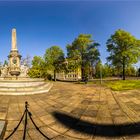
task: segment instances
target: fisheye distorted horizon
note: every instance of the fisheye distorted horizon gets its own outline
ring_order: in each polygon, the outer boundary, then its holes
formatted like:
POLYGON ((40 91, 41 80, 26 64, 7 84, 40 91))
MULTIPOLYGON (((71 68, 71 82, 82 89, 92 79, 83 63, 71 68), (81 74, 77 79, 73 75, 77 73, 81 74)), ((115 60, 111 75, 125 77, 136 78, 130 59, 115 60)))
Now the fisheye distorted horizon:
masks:
POLYGON ((8 55, 11 48, 11 32, 12 28, 16 28, 17 32, 17 46, 22 56, 30 55, 32 57, 36 55, 43 56, 46 49, 54 45, 58 45, 63 49, 66 55, 66 45, 71 43, 79 34, 83 33, 88 34, 92 34, 92 38, 100 44, 99 50, 101 54, 101 59, 104 64, 106 62, 106 58, 108 54, 106 50, 106 42, 110 35, 114 33, 117 29, 121 29, 125 30, 129 32, 137 38, 140 39, 140 20, 139 16, 140 12, 140 1, 98 1, 100 2, 94 1, 49 1, 19 2, 8 1, 6 2, 0 2, 0 62, 6 60, 8 55))

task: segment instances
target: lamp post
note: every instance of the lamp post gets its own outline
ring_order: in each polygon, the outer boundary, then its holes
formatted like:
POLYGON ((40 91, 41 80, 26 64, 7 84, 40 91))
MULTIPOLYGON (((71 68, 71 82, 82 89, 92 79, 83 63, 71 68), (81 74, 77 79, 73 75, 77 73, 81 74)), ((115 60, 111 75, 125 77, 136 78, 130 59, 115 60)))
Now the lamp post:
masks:
POLYGON ((100 84, 102 84, 102 65, 100 63, 100 84))

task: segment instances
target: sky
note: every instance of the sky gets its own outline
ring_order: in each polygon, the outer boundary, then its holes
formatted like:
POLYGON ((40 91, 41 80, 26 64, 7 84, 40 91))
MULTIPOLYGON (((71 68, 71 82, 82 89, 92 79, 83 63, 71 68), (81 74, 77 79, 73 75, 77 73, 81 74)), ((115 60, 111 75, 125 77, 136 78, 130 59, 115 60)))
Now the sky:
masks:
POLYGON ((16 28, 17 32, 17 46, 21 55, 24 59, 28 54, 32 57, 36 55, 39 56, 43 56, 46 49, 54 45, 60 46, 64 50, 65 54, 67 53, 66 48, 66 44, 71 44, 74 39, 81 33, 86 34, 92 34, 92 39, 99 43, 100 43, 99 51, 100 51, 102 63, 106 63, 106 58, 109 54, 106 50, 106 42, 109 38, 116 30, 121 29, 125 30, 129 32, 137 38, 140 39, 140 1, 114 0, 104 1, 106 0, 92 1, 88 1, 84 0, 80 1, 65 1, 36 1, 10 1, 0 1, 0 61, 2 62, 6 60, 11 48, 11 32, 12 28, 16 28))

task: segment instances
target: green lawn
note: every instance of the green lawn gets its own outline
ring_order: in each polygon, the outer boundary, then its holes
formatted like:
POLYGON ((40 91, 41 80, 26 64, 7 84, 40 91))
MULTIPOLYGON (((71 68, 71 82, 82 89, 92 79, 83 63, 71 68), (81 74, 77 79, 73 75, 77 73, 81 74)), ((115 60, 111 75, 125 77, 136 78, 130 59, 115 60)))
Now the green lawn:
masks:
POLYGON ((117 81, 109 81, 104 83, 103 85, 105 85, 113 90, 118 91, 125 90, 129 90, 136 89, 140 88, 140 80, 121 80, 117 81))
MULTIPOLYGON (((106 86, 110 88, 115 91, 129 90, 136 89, 140 89, 140 80, 119 80, 109 81, 105 80, 107 81, 103 80, 101 85, 100 80, 95 81, 97 80, 88 82, 86 83, 92 85, 97 85, 106 86)), ((85 84, 85 82, 74 82, 77 84, 85 84)))

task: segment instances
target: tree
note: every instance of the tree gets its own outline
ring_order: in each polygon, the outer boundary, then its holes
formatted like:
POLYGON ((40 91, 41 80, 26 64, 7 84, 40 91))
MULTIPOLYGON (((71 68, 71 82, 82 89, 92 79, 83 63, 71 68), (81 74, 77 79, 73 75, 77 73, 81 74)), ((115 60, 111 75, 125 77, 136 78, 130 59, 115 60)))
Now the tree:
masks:
POLYGON ((70 58, 76 60, 77 60, 77 62, 81 68, 81 74, 82 80, 84 80, 90 66, 94 66, 93 65, 98 59, 99 61, 99 54, 100 56, 98 49, 96 48, 100 45, 97 43, 93 41, 91 37, 93 37, 89 34, 81 34, 72 42, 71 46, 69 43, 67 46, 67 50, 68 54, 67 52, 68 58, 70 58))
POLYGON ((3 66, 7 66, 6 65, 8 66, 8 64, 7 60, 5 60, 3 66))
POLYGON ((58 72, 63 68, 64 56, 63 50, 58 46, 53 46, 49 48, 46 50, 46 52, 44 56, 45 61, 49 69, 53 71, 54 75, 54 81, 56 81, 56 72, 58 72))
POLYGON ((137 76, 138 74, 137 75, 137 70, 132 66, 130 66, 126 68, 126 75, 129 76, 137 76))
POLYGON ((117 66, 122 68, 122 72, 123 80, 125 80, 125 71, 126 67, 131 65, 135 63, 139 60, 140 52, 140 40, 137 39, 128 32, 127 32, 123 30, 119 29, 108 39, 106 45, 107 43, 107 51, 110 52, 110 56, 106 58, 110 61, 113 65, 117 67, 117 66))
POLYGON ((43 61, 42 57, 38 56, 34 56, 33 60, 32 61, 32 69, 31 67, 28 73, 29 76, 33 78, 45 78, 46 73, 47 75, 46 66, 44 60, 43 61))
POLYGON ((103 70, 103 66, 101 61, 98 61, 98 62, 95 67, 95 77, 97 78, 101 78, 103 76, 102 72, 103 72, 102 68, 103 70))
POLYGON ((138 68, 138 75, 140 78, 140 68, 138 68))
POLYGON ((31 67, 31 59, 30 55, 25 56, 27 57, 21 59, 21 65, 24 65, 28 67, 31 67))
POLYGON ((109 77, 114 75, 114 72, 112 67, 106 63, 102 66, 103 68, 102 72, 103 70, 103 77, 109 77))

